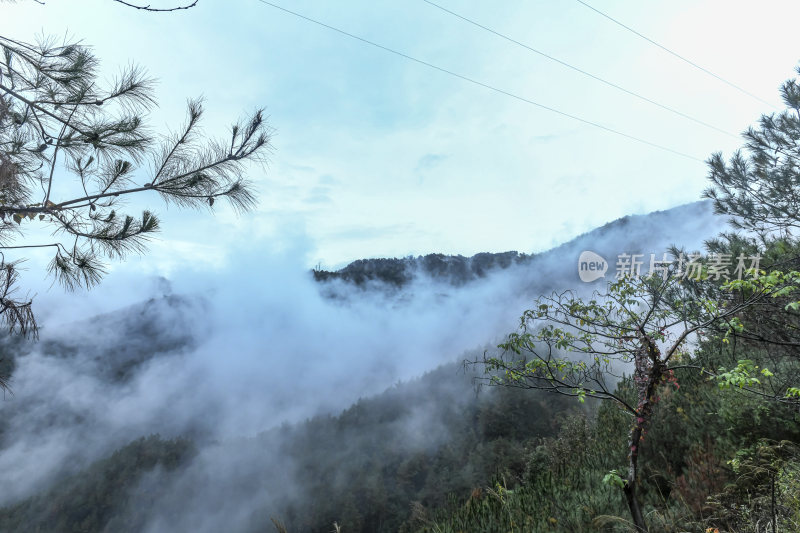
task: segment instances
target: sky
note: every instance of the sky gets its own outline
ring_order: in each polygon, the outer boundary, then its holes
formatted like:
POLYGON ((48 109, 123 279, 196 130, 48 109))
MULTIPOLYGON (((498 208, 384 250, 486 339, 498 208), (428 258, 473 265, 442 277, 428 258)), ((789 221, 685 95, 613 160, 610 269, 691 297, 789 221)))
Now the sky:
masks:
MULTIPOLYGON (((95 48, 107 78, 132 62, 140 65, 159 81, 155 93, 159 106, 148 119, 163 134, 180 127, 187 97, 204 96, 207 110, 205 130, 209 136, 222 135, 230 122, 257 107, 265 106, 274 133, 269 167, 250 170, 261 202, 254 212, 239 216, 221 208, 214 215, 167 209, 158 198, 138 198, 131 207, 150 207, 163 217, 163 230, 151 251, 132 268, 166 276, 188 266, 229 264, 244 244, 280 250, 304 240, 303 266, 340 267, 354 259, 441 253, 470 255, 484 251, 541 251, 625 214, 644 213, 697 200, 706 185, 705 159, 714 152, 732 153, 742 141, 661 109, 566 68, 422 1, 328 2, 305 0, 274 2, 297 13, 487 85, 691 156, 683 157, 586 124, 388 52, 254 0, 223 2, 200 0, 193 9, 171 13, 140 12, 108 0, 49 0, 43 5, 25 0, 1 6, 0 27, 7 36, 30 41, 37 35, 72 36, 95 48)), ((570 64, 736 135, 772 108, 675 58, 573 0, 482 3, 442 0, 441 6, 570 64)), ((591 5, 780 108, 778 86, 793 74, 798 58, 794 24, 800 5, 790 1, 759 2, 682 0, 654 3, 594 0, 591 5)))

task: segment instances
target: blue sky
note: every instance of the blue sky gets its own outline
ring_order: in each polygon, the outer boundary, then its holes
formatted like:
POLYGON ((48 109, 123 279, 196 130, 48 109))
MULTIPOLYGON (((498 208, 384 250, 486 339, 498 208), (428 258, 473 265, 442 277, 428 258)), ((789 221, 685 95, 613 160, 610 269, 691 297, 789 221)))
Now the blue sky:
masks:
MULTIPOLYGON (((220 208, 215 217, 165 208, 156 197, 138 199, 131 208, 152 207, 162 215, 164 231, 137 268, 169 274, 186 262, 216 264, 231 261, 248 242, 274 250, 302 245, 305 266, 337 267, 355 258, 439 252, 468 255, 483 251, 540 251, 622 215, 657 210, 697 200, 705 185, 706 165, 590 127, 371 47, 253 0, 226 2, 202 0, 192 10, 162 14, 139 12, 107 0, 48 0, 44 6, 28 1, 2 5, 0 19, 4 34, 31 41, 36 34, 71 35, 93 46, 109 76, 128 63, 137 62, 159 80, 151 123, 162 133, 180 126, 186 97, 204 95, 207 109, 206 132, 214 136, 242 113, 265 105, 275 132, 270 167, 251 171, 262 203, 256 211, 239 217, 220 208)), ((498 88, 704 160, 715 150, 730 154, 742 142, 681 118, 591 80, 447 14, 420 0, 327 2, 317 0, 275 0, 283 7, 498 88)), ((583 69, 733 133, 739 133, 771 108, 700 72, 597 15, 574 0, 483 2, 441 0, 441 5, 583 69)), ((592 5, 780 107, 777 88, 792 72, 800 56, 794 25, 800 12, 797 2, 592 0, 592 5)))

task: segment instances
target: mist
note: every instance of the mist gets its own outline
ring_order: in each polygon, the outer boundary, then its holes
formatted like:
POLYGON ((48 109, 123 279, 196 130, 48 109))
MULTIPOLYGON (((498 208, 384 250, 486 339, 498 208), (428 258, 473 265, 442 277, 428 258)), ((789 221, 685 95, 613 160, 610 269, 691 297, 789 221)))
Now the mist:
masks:
MULTIPOLYGON (((460 287, 420 275, 403 288, 391 290, 376 283, 363 288, 339 281, 322 284, 314 281, 307 266, 312 248, 302 234, 294 237, 293 245, 273 253, 270 242, 257 242, 233 251, 227 264, 216 269, 186 269, 167 277, 142 275, 122 267, 106 283, 78 299, 52 290, 38 301, 44 307, 40 342, 13 345, 15 365, 10 393, 2 403, 0 470, 4 488, 0 501, 6 506, 44 489, 64 475, 75 472, 134 439, 156 433, 166 437, 189 436, 198 445, 198 454, 185 470, 169 476, 156 470, 140 482, 168 494, 152 511, 146 531, 246 531, 251 528, 256 500, 273 500, 277 508, 303 499, 291 482, 293 465, 280 451, 280 428, 319 415, 338 413, 361 398, 367 398, 445 364, 460 361, 493 346, 518 326, 518 317, 536 297, 556 289, 575 288, 584 293, 601 288, 612 272, 616 253, 663 253, 671 243, 698 250, 725 225, 703 202, 664 212, 620 220, 535 257, 530 263, 497 270, 460 287), (586 285, 577 280, 577 255, 586 248, 598 252, 613 264, 606 279, 586 285)), ((448 405, 431 405, 394 422, 390 430, 409 446, 432 447, 448 438, 438 428, 448 405)), ((457 402, 471 391, 468 376, 460 375, 440 402, 457 402)), ((331 442, 331 449, 347 450, 348 442, 331 442)))

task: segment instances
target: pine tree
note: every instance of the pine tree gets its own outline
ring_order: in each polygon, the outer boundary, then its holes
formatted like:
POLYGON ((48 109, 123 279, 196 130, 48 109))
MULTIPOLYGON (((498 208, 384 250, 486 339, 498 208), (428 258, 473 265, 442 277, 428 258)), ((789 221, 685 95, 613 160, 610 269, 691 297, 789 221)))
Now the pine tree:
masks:
POLYGON ((757 127, 751 127, 744 135, 746 142, 742 150, 736 151, 727 163, 720 152, 713 154, 709 160, 711 186, 704 192, 704 196, 712 200, 717 213, 731 216, 732 227, 754 233, 763 242, 773 238, 785 238, 800 230, 800 124, 800 83, 795 79, 786 81, 781 88, 781 96, 787 108, 779 113, 762 116, 757 127))
POLYGON ((148 240, 159 228, 158 218, 147 209, 137 217, 119 211, 125 198, 156 193, 166 202, 189 208, 213 208, 216 199, 225 199, 237 212, 253 208, 256 200, 245 174, 247 162, 263 163, 270 148, 270 131, 261 109, 232 126, 228 140, 218 141, 203 137, 197 130, 204 110, 200 100, 189 100, 187 121, 175 135, 162 142, 146 127, 145 116, 155 103, 152 80, 137 66, 128 67, 107 87, 98 80, 98 60, 87 46, 74 43, 55 44, 51 39, 32 44, 0 36, 0 320, 10 331, 35 336, 37 329, 31 298, 16 295, 19 264, 26 249, 48 247, 54 252, 48 270, 66 289, 94 286, 102 279, 108 261, 144 252, 148 240), (35 226, 45 226, 53 237, 43 242, 33 242, 31 232, 40 232, 35 226), (149 167, 139 168, 148 160, 149 167))

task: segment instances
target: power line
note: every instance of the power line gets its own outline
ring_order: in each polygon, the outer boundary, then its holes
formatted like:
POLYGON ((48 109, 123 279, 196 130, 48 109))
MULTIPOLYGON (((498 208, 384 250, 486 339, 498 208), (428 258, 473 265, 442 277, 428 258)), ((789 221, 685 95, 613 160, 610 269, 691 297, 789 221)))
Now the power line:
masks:
POLYGON ((754 94, 690 60, 655 41, 607 14, 599 10, 582 0, 575 0, 579 3, 632 33, 658 47, 677 58, 690 65, 745 94, 763 103, 768 105, 774 109, 778 109, 774 105, 754 94))
POLYGON ((429 0, 422 0, 425 2, 464 21, 509 41, 541 56, 611 87, 677 115, 701 125, 734 138, 739 138, 739 136, 721 128, 717 127, 671 107, 667 106, 635 92, 579 68, 499 32, 459 14, 429 0))
POLYGON ((346 36, 369 45, 438 71, 526 103, 540 108, 617 135, 689 159, 700 162, 704 161, 691 155, 670 148, 612 128, 545 105, 496 87, 446 69, 398 51, 324 23, 265 0, 258 0, 259 2, 346 36))

